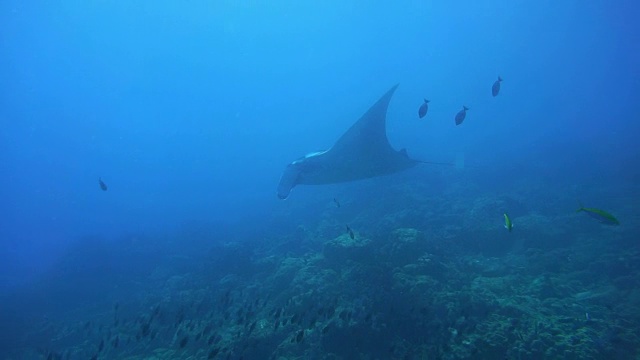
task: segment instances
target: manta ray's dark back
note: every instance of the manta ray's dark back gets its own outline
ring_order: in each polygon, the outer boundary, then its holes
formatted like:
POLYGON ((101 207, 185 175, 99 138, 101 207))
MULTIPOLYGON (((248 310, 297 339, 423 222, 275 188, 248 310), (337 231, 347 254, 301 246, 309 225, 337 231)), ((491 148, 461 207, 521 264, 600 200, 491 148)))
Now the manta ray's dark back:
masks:
POLYGON ((336 142, 329 150, 308 155, 289 164, 281 178, 278 188, 278 195, 282 200, 288 196, 292 188, 299 184, 316 185, 352 181, 394 173, 411 167, 419 163, 409 158, 404 150, 398 151, 394 150, 388 141, 386 133, 386 116, 389 103, 398 85, 390 89, 359 118, 336 142))

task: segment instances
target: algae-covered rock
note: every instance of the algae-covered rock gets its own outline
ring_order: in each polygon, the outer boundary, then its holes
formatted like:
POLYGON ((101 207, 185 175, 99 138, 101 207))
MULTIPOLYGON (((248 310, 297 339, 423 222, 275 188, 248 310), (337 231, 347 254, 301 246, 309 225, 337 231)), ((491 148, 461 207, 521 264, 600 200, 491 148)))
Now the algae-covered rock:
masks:
POLYGON ((507 211, 503 200, 494 196, 481 196, 475 198, 471 204, 471 207, 463 218, 465 228, 476 230, 491 230, 495 229, 495 224, 499 222, 503 213, 507 211))
POLYGON ((270 286, 276 291, 281 291, 289 287, 291 283, 296 276, 296 274, 301 268, 305 266, 304 260, 302 258, 290 257, 285 257, 280 263, 274 275, 270 277, 270 286))
POLYGON ((551 277, 547 275, 536 278, 533 282, 532 281, 529 292, 536 294, 540 300, 545 300, 549 298, 559 298, 562 296, 559 288, 553 281, 551 277))
POLYGON ((363 262, 370 261, 373 254, 373 250, 371 247, 371 241, 367 238, 356 236, 352 239, 348 234, 344 234, 336 238, 325 243, 323 253, 326 260, 333 265, 341 265, 348 261, 363 262))
POLYGON ((419 232, 417 229, 411 228, 397 228, 393 233, 393 239, 395 243, 402 244, 413 244, 418 242, 419 232))
POLYGON ((415 273, 412 269, 415 265, 408 265, 402 269, 396 269, 393 274, 394 290, 409 293, 421 292, 426 293, 437 288, 439 284, 437 280, 427 275, 415 273))
POLYGON ((396 267, 407 263, 414 262, 423 254, 425 246, 424 242, 420 238, 420 233, 418 230, 411 228, 400 228, 393 231, 388 246, 389 250, 387 254, 388 258, 396 267))

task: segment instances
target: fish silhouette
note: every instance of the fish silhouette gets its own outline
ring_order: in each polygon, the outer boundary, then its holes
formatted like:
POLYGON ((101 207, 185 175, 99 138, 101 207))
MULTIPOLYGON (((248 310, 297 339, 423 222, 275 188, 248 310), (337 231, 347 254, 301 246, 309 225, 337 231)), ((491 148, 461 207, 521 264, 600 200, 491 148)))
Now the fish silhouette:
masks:
POLYGON ((501 85, 502 80, 503 81, 499 75, 498 78, 493 84, 492 87, 492 93, 493 97, 496 97, 499 93, 501 85))
POLYGON ((420 107, 418 112, 419 118, 422 118, 427 114, 428 110, 428 104, 430 101, 426 99, 424 99, 424 102, 420 107))
POLYGON ((99 178, 99 185, 101 189, 101 190, 106 191, 107 191, 108 187, 107 186, 102 180, 103 179, 99 178))
POLYGON ((456 125, 460 125, 465 119, 466 115, 466 111, 470 109, 469 108, 465 106, 463 106, 463 109, 457 113, 455 117, 455 121, 456 125))

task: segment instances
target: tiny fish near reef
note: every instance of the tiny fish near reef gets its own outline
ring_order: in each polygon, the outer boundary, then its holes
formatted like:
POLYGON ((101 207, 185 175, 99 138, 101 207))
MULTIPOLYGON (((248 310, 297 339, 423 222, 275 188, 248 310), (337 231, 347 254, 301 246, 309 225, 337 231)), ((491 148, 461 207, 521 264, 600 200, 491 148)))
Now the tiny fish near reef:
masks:
POLYGON ((505 213, 503 214, 505 222, 505 223, 504 227, 510 232, 511 232, 513 228, 513 224, 510 218, 507 213, 505 213))
POLYGON ((347 232, 352 240, 355 239, 355 235, 352 229, 347 225, 346 224, 346 228, 347 232))

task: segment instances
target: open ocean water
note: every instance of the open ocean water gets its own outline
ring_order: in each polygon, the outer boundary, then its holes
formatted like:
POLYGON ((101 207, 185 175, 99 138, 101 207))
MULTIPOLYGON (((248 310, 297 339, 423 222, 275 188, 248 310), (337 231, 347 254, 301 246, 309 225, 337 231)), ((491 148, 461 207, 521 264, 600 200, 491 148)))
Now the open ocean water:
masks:
POLYGON ((600 1, 283 1, 3 1, 0 9, 0 359, 128 359, 274 359, 379 360, 392 359, 640 359, 640 119, 637 108, 640 101, 640 5, 631 0, 600 1))

